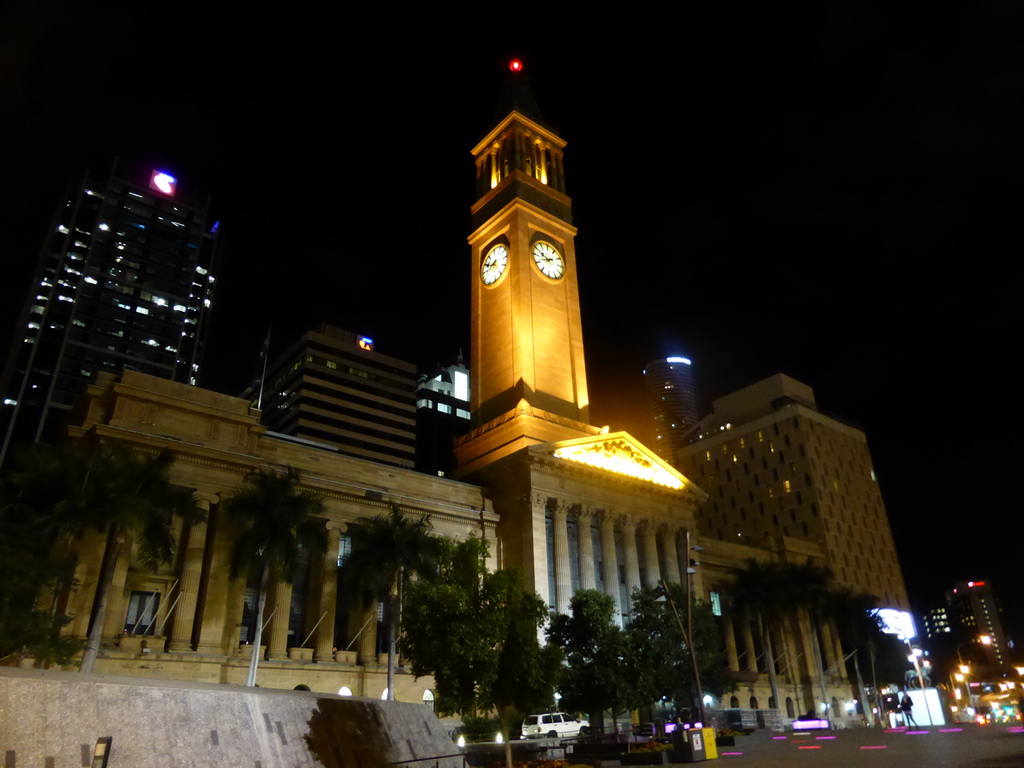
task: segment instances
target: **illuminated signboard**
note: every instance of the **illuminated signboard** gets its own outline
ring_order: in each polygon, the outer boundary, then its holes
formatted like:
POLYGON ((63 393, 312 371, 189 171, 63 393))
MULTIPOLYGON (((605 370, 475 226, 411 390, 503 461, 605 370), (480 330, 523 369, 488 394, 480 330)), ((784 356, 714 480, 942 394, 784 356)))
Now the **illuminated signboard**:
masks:
POLYGON ((177 182, 176 178, 170 174, 163 171, 155 170, 151 173, 149 188, 169 196, 175 196, 177 182))
POLYGON ((368 351, 372 351, 374 346, 374 342, 372 338, 360 336, 357 341, 359 348, 368 351))
POLYGON ((909 612, 888 608, 875 610, 875 615, 881 620, 883 633, 897 635, 900 639, 907 640, 914 638, 916 634, 913 618, 909 612))

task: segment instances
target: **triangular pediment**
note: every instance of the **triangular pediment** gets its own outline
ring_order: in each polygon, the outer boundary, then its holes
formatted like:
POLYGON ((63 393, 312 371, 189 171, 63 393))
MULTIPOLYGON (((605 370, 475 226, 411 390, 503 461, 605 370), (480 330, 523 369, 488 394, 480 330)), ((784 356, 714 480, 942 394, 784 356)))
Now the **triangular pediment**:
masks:
POLYGON ((542 451, 557 459, 581 464, 602 471, 627 477, 678 491, 692 491, 704 497, 703 492, 693 483, 656 454, 626 432, 611 433, 533 446, 532 451, 542 451))

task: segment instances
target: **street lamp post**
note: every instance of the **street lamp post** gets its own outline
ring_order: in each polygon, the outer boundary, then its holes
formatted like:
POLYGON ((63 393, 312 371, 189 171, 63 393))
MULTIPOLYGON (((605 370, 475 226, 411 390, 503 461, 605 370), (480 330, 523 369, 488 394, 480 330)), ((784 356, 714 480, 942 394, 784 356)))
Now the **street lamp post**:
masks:
POLYGON ((701 684, 696 650, 692 641, 692 593, 691 578, 696 572, 694 566, 700 564, 690 558, 690 552, 704 551, 699 545, 691 545, 690 531, 686 529, 686 608, 687 618, 685 628, 682 622, 665 582, 661 581, 661 586, 670 605, 688 649, 696 693, 696 702, 702 725, 707 725, 703 690, 701 684))

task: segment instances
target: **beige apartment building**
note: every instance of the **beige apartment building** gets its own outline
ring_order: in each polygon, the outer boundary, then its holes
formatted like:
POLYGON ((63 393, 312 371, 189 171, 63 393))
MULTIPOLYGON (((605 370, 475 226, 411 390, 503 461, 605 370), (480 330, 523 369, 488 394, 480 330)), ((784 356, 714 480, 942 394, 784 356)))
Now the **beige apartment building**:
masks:
POLYGON ((709 496, 697 512, 698 527, 706 537, 760 546, 774 537, 783 536, 818 544, 838 586, 875 595, 881 606, 909 610, 910 606, 887 515, 863 430, 819 412, 811 387, 779 373, 714 401, 712 414, 704 418, 695 430, 696 439, 681 450, 680 466, 709 496))

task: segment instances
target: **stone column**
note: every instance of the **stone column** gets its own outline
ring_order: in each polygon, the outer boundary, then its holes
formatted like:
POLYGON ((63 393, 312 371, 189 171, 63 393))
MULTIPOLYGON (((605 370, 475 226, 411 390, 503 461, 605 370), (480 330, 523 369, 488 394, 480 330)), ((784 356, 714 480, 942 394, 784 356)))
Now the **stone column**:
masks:
POLYGON ((113 580, 110 584, 101 642, 101 647, 115 644, 124 632, 127 609, 128 598, 125 594, 127 575, 131 557, 132 539, 131 534, 123 532, 124 539, 118 559, 115 565, 113 580))
POLYGON ((649 521, 644 521, 640 527, 643 543, 645 562, 645 587, 652 588, 657 587, 661 579, 657 541, 655 525, 649 521))
POLYGON ((726 612, 723 608, 722 626, 728 666, 730 670, 736 671, 740 671, 733 621, 731 612, 726 612))
POLYGON ((522 545, 524 586, 528 592, 536 592, 548 607, 555 606, 555 595, 549 594, 547 529, 546 523, 548 511, 548 497, 537 493, 524 496, 524 502, 529 505, 523 520, 522 545))
POLYGON ((288 635, 292 589, 292 585, 282 580, 278 579, 270 589, 273 596, 272 617, 268 628, 269 634, 269 640, 267 644, 267 660, 278 660, 287 659, 288 635))
POLYGON ((364 665, 377 663, 377 655, 376 651, 378 604, 374 601, 369 608, 357 615, 359 619, 355 631, 362 629, 357 642, 358 652, 358 662, 364 665))
POLYGON ((824 648, 823 650, 824 654, 823 664, 825 671, 837 664, 841 658, 837 634, 833 630, 833 626, 831 620, 822 620, 822 637, 824 648))
POLYGON ((168 652, 191 652, 193 648, 192 640, 197 603, 202 573, 203 558, 207 534, 207 523, 210 506, 210 498, 200 497, 198 505, 207 518, 200 522, 195 523, 189 528, 182 560, 178 591, 178 597, 168 643, 168 652))
POLYGON ((619 582, 619 572, 617 560, 615 532, 615 517, 610 513, 605 511, 600 514, 600 525, 602 553, 602 572, 605 591, 613 600, 615 610, 621 612, 619 582))
POLYGON ((592 514, 588 511, 581 509, 576 514, 577 519, 579 543, 579 561, 580 583, 581 589, 596 589, 595 565, 592 530, 592 514))
POLYGON ((681 583, 681 579, 677 546, 677 531, 675 527, 666 525, 661 528, 660 532, 661 546, 664 565, 663 578, 667 583, 681 583))
POLYGON ((627 591, 627 605, 626 610, 631 610, 631 601, 633 592, 641 586, 636 538, 636 522, 629 518, 625 518, 622 525, 627 591))
POLYGON ((563 505, 554 500, 549 500, 549 507, 552 515, 555 579, 555 610, 561 614, 568 614, 571 594, 571 575, 569 559, 569 551, 567 521, 567 510, 563 505))
POLYGON ((317 629, 315 654, 314 659, 319 662, 330 662, 334 660, 333 654, 337 604, 337 562, 341 528, 335 523, 327 522, 327 541, 322 564, 318 618, 320 622, 317 629))
POLYGON ((744 610, 741 615, 741 632, 747 652, 745 655, 744 665, 747 671, 756 673, 758 671, 756 654, 756 649, 751 628, 751 616, 744 610))
POLYGON ((90 622, 97 584, 99 580, 102 563, 102 556, 105 549, 107 538, 106 533, 89 529, 83 532, 81 539, 75 547, 76 558, 73 583, 68 600, 68 615, 72 620, 60 630, 62 635, 83 638, 88 636, 90 622))
POLYGON ((197 652, 217 655, 225 653, 225 636, 234 646, 234 632, 227 632, 228 628, 234 629, 241 619, 245 583, 243 579, 237 579, 234 590, 229 577, 233 527, 223 514, 219 503, 216 509, 212 509, 207 527, 208 531, 207 540, 209 567, 204 585, 197 600, 199 607, 196 619, 199 625, 196 647, 197 652))

